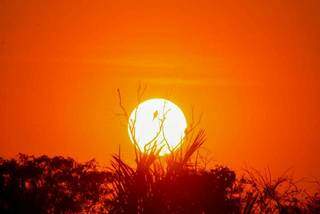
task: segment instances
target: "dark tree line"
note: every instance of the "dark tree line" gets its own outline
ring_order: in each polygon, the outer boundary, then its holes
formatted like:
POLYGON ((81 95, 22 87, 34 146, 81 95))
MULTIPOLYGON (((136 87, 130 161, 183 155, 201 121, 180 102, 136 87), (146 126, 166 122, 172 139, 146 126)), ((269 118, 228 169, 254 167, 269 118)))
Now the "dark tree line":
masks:
POLYGON ((95 160, 83 164, 79 163, 70 158, 58 157, 50 158, 46 156, 37 157, 20 154, 18 158, 8 160, 0 159, 0 213, 73 213, 87 211, 96 211, 105 210, 101 203, 101 199, 110 191, 107 185, 111 178, 111 172, 98 170, 95 160))
POLYGON ((273 179, 270 172, 262 173, 255 170, 249 170, 242 176, 237 178, 235 172, 226 167, 220 166, 210 169, 203 168, 191 158, 201 145, 203 140, 200 135, 195 143, 190 146, 187 152, 169 155, 165 160, 158 158, 156 150, 148 154, 138 153, 136 161, 137 165, 133 167, 125 163, 119 155, 115 155, 109 168, 100 168, 94 160, 84 163, 79 163, 70 158, 41 156, 37 157, 20 154, 16 159, 0 159, 0 213, 122 213, 161 214, 167 213, 182 214, 241 213, 320 213, 320 194, 308 195, 298 188, 291 178, 286 175, 273 179))

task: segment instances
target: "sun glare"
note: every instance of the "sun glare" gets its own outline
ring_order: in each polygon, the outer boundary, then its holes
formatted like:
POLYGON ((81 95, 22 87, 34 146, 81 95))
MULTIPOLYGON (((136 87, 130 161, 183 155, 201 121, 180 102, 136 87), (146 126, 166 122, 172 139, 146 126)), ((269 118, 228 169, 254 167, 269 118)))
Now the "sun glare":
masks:
POLYGON ((132 112, 129 118, 128 127, 129 136, 132 142, 137 145, 142 152, 148 152, 154 146, 156 146, 156 149, 161 149, 159 155, 165 155, 178 148, 181 144, 185 135, 185 131, 187 124, 185 117, 181 109, 176 105, 169 100, 157 98, 158 99, 150 99, 143 102, 138 105, 132 112))

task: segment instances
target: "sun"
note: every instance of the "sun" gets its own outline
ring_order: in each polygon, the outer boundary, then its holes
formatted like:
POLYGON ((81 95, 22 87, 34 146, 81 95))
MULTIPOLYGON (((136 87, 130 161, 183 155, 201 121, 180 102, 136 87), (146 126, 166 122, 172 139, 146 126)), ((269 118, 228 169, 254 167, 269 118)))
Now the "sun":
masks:
POLYGON ((181 109, 176 105, 170 101, 165 99, 160 98, 156 98, 147 100, 141 103, 134 109, 130 115, 128 123, 128 130, 130 139, 132 143, 139 147, 140 151, 144 152, 148 152, 154 145, 157 149, 161 149, 159 155, 162 156, 168 154, 172 151, 178 148, 181 144, 185 136, 185 129, 187 128, 187 124, 186 119, 181 109))

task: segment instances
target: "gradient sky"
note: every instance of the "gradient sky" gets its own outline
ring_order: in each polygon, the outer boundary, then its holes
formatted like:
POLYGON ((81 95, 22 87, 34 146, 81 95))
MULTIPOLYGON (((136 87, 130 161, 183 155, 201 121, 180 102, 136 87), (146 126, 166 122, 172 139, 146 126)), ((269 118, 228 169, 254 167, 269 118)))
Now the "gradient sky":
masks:
POLYGON ((0 0, 0 156, 12 157, 19 152, 31 154, 68 155, 83 161, 94 157, 103 162, 110 160, 110 155, 118 150, 119 144, 127 159, 133 159, 132 149, 124 121, 116 114, 120 112, 117 102, 116 88, 122 89, 123 100, 129 111, 135 107, 137 87, 140 81, 148 86, 145 98, 162 97, 170 99, 182 108, 189 120, 192 107, 196 115, 203 113, 201 127, 206 129, 208 139, 204 150, 218 163, 226 164, 237 169, 248 165, 261 169, 268 166, 277 174, 293 166, 296 176, 320 177, 320 39, 320 1, 277 0, 261 1, 140 1, 98 1, 72 0, 66 1, 0 0))

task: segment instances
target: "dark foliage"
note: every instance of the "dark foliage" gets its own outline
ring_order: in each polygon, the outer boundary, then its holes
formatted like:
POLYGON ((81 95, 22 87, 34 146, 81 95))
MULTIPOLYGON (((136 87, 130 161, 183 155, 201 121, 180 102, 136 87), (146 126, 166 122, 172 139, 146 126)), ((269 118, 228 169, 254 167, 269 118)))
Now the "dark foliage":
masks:
MULTIPOLYGON (((188 214, 235 213, 320 213, 320 199, 319 194, 309 195, 304 195, 287 175, 272 180, 270 173, 265 175, 255 170, 248 170, 245 175, 238 179, 233 171, 226 167, 218 166, 212 169, 208 169, 197 167, 186 159, 185 155, 173 155, 166 158, 164 163, 153 154, 139 154, 136 167, 132 167, 123 162, 119 156, 114 156, 111 167, 107 169, 100 169, 95 161, 90 161, 86 163, 79 163, 70 158, 56 157, 51 158, 44 156, 37 157, 24 155, 19 155, 17 159, 0 159, 0 213, 120 213, 163 214, 161 213, 188 214)), ((190 158, 193 153, 189 150, 186 154, 190 158)), ((196 151, 198 147, 193 145, 192 149, 196 151)))
POLYGON ((82 164, 76 162, 70 158, 56 157, 50 158, 46 156, 37 157, 21 155, 16 159, 7 160, 1 159, 0 164, 0 213, 70 213, 103 209, 100 199, 110 191, 105 184, 110 181, 111 177, 109 172, 98 170, 95 161, 90 161, 86 163, 82 164))
POLYGON ((110 213, 137 213, 158 214, 173 213, 180 214, 221 213, 240 213, 240 198, 233 195, 236 179, 235 173, 226 167, 217 167, 210 170, 206 170, 201 168, 192 162, 192 156, 204 142, 204 132, 199 132, 190 145, 186 148, 184 152, 180 151, 172 153, 167 157, 163 159, 159 159, 157 155, 159 151, 155 149, 149 151, 147 155, 139 152, 136 161, 137 167, 133 168, 123 162, 119 156, 114 156, 111 170, 114 174, 113 193, 107 204, 110 213))
POLYGON ((126 169, 127 174, 120 172, 125 179, 120 178, 115 185, 115 194, 108 205, 110 213, 155 213, 153 214, 167 213, 239 213, 240 209, 240 202, 239 198, 233 196, 233 187, 236 181, 234 172, 225 167, 218 167, 214 169, 206 171, 204 170, 198 171, 190 169, 184 169, 173 174, 167 173, 161 177, 157 177, 151 172, 141 172, 126 169))

